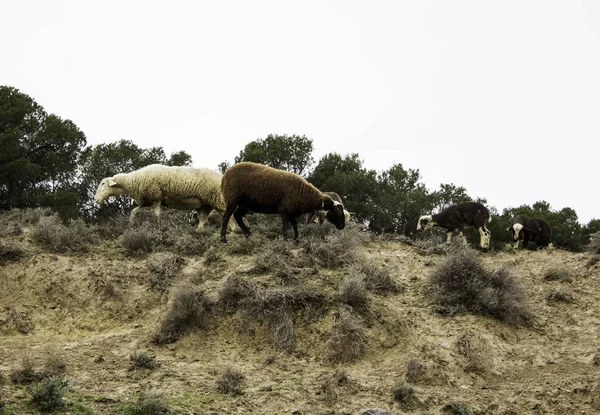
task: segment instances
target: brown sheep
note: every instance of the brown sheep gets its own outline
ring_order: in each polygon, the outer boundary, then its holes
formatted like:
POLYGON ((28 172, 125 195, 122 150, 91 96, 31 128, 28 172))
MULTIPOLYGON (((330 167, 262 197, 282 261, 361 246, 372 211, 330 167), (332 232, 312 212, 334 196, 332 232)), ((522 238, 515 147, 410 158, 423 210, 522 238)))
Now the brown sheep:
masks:
POLYGON ((250 211, 258 213, 271 214, 278 214, 282 217, 283 227, 283 237, 286 238, 290 222, 293 228, 296 242, 298 242, 298 231, 296 218, 304 214, 312 212, 318 209, 327 211, 326 218, 339 229, 343 229, 345 225, 344 209, 342 205, 323 193, 303 178, 297 174, 272 168, 261 164, 249 162, 242 162, 233 165, 224 173, 221 184, 221 189, 225 202, 226 207, 221 232, 221 242, 226 243, 226 230, 231 214, 246 236, 250 236, 250 229, 243 221, 244 216, 250 211))
MULTIPOLYGON (((324 223, 326 212, 321 210, 317 210, 312 212, 307 215, 306 223, 307 225, 313 223, 317 222, 320 224, 324 223)), ((341 198, 336 192, 322 192, 325 194, 330 196, 333 200, 338 202, 343 205, 341 198)), ((350 222, 350 214, 344 207, 344 213, 346 224, 350 222)))

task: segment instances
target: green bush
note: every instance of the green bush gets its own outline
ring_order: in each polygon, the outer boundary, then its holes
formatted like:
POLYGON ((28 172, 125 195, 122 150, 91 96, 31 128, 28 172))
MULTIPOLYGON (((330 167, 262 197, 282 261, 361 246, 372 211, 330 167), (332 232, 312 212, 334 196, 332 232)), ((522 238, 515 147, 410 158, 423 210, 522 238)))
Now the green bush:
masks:
POLYGON ((42 380, 42 381, 37 387, 33 389, 31 396, 31 403, 41 410, 43 412, 51 412, 63 406, 64 406, 63 397, 68 385, 66 381, 60 378, 54 377, 49 377, 42 380))
POLYGON ((165 401, 164 403, 164 398, 160 394, 153 392, 142 392, 138 397, 137 402, 125 405, 119 412, 123 415, 169 415, 173 412, 165 401))
POLYGON ((130 370, 141 369, 148 369, 153 370, 158 367, 158 363, 153 355, 152 357, 146 353, 134 351, 130 355, 130 359, 131 363, 130 370))

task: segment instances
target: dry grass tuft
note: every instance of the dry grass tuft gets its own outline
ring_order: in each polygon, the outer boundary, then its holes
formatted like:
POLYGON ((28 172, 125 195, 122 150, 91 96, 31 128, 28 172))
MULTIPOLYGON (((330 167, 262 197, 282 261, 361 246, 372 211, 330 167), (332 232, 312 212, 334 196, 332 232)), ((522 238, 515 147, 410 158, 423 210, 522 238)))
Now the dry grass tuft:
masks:
POLYGON ((573 278, 573 273, 572 269, 568 268, 565 266, 560 266, 556 267, 550 268, 545 271, 544 276, 545 280, 550 281, 572 282, 573 278))
POLYGON ((561 289, 552 289, 547 293, 546 297, 546 301, 549 303, 563 302, 566 303, 574 303, 574 298, 571 293, 561 289))
POLYGON ((154 356, 151 356, 144 352, 135 351, 130 354, 130 358, 131 364, 129 370, 144 369, 148 369, 152 370, 156 369, 159 365, 154 356))
POLYGON ((167 289, 171 284, 173 278, 180 270, 184 262, 183 258, 175 254, 158 252, 160 253, 153 253, 148 260, 147 264, 150 274, 149 284, 151 289, 159 291, 167 289))
POLYGON ((405 376, 406 381, 410 383, 417 383, 425 379, 426 375, 426 369, 417 359, 412 359, 407 362, 405 376))
MULTIPOLYGON (((368 241, 368 235, 358 229, 358 227, 351 224, 346 226, 344 230, 339 231, 330 224, 324 223, 317 235, 308 235, 301 240, 300 244, 304 251, 306 261, 310 261, 316 265, 327 268, 338 268, 355 262, 360 256, 360 252, 359 248, 368 241)), ((311 228, 310 225, 304 228, 311 228)))
POLYGON ((220 393, 224 394, 239 395, 243 394, 242 385, 245 378, 242 372, 236 369, 229 367, 227 367, 219 376, 216 381, 217 389, 220 393))
POLYGON ((493 365, 491 348, 487 340, 483 337, 471 331, 467 331, 458 336, 455 344, 458 352, 465 360, 466 364, 464 368, 465 372, 485 373, 489 371, 493 365))
POLYGON ((342 302, 352 307, 358 311, 364 311, 368 310, 369 304, 369 298, 362 276, 352 275, 345 277, 339 289, 339 297, 342 302))
POLYGON ((348 383, 348 376, 347 372, 343 369, 336 369, 335 372, 327 376, 325 380, 319 385, 319 394, 322 395, 325 402, 330 407, 334 405, 338 401, 339 397, 339 391, 340 387, 348 383))
POLYGON ((98 239, 95 228, 88 225, 82 220, 71 221, 70 226, 65 226, 56 214, 52 216, 44 216, 40 217, 38 222, 33 228, 31 234, 33 240, 49 251, 57 253, 87 252, 92 244, 96 243, 98 239))
POLYGON ((13 308, 10 314, 10 318, 13 323, 18 331, 23 334, 27 334, 32 331, 35 327, 34 323, 32 322, 28 312, 22 312, 18 310, 13 308))
POLYGON ((517 325, 530 323, 533 318, 527 302, 526 292, 519 282, 512 276, 506 267, 501 268, 493 272, 489 272, 484 268, 475 251, 470 248, 464 247, 455 250, 434 270, 429 280, 429 292, 433 301, 440 311, 449 314, 466 311, 478 314, 490 316, 510 324, 517 325))
POLYGON ((185 331, 189 328, 197 328, 206 329, 208 326, 212 309, 212 304, 201 289, 197 287, 189 285, 183 285, 175 291, 170 302, 170 306, 168 311, 161 321, 160 326, 153 336, 152 341, 157 344, 170 343, 178 340, 185 331))
POLYGON ((409 411, 417 408, 421 406, 422 404, 418 397, 417 397, 414 389, 411 385, 401 382, 394 385, 392 392, 395 401, 397 401, 403 409, 409 411))
POLYGON ((359 359, 364 355, 366 348, 366 335, 360 319, 353 314, 351 310, 346 306, 340 306, 330 334, 326 344, 326 354, 329 360, 342 363, 351 362, 359 359))
POLYGON ((66 373, 66 361, 63 356, 57 353, 52 353, 46 360, 44 364, 43 372, 42 372, 45 377, 63 377, 66 373))
POLYGON ((32 358, 30 354, 25 354, 22 358, 21 363, 21 367, 12 371, 10 375, 11 381, 16 384, 26 384, 38 381, 44 377, 43 373, 39 372, 34 369, 34 363, 32 358))
POLYGON ((363 274, 365 285, 367 289, 381 295, 393 294, 398 293, 403 291, 403 288, 396 283, 391 276, 388 268, 384 267, 378 267, 371 262, 367 262, 354 266, 352 271, 363 274))
POLYGON ((457 415, 472 415, 472 412, 470 408, 466 403, 458 402, 454 402, 447 404, 441 409, 444 414, 457 415))
POLYGON ((161 394, 154 392, 142 392, 138 397, 137 402, 124 405, 119 413, 126 415, 169 415, 173 412, 168 405, 161 394))

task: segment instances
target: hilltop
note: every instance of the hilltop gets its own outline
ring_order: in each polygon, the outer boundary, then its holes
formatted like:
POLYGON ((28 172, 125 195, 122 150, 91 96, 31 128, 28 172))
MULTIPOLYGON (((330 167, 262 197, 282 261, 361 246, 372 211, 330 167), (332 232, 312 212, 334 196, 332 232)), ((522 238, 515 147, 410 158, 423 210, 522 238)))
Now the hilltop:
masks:
POLYGON ((141 392, 158 393, 174 413, 219 414, 357 414, 363 408, 379 408, 393 413, 461 414, 596 413, 600 410, 599 366, 600 362, 600 269, 589 254, 558 250, 478 253, 477 257, 488 270, 506 269, 523 288, 533 317, 531 324, 511 325, 491 317, 466 313, 441 313, 428 296, 429 277, 452 253, 443 247, 373 236, 352 227, 340 232, 326 226, 305 228, 301 245, 274 239, 279 225, 258 227, 249 241, 234 232, 227 247, 219 244, 215 228, 198 234, 181 226, 145 224, 129 230, 125 223, 104 231, 72 224, 77 231, 59 242, 53 239, 68 228, 44 218, 24 220, 3 221, 0 305, 0 399, 6 413, 36 413, 29 401, 33 384, 15 384, 13 374, 21 368, 24 356, 31 358, 34 372, 48 371, 48 358, 62 360, 68 386, 60 413, 130 413, 141 392), (218 381, 228 367, 242 373, 242 384, 229 389, 218 381), (181 310, 198 306, 192 317, 181 310))

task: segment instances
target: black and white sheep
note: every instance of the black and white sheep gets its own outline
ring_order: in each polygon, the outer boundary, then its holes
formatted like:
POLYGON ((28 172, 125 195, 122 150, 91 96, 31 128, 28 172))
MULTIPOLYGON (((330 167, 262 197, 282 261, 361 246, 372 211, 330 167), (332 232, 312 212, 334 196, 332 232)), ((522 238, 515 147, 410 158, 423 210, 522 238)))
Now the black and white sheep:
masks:
POLYGON ((227 225, 232 215, 246 236, 250 236, 250 229, 243 221, 244 216, 249 212, 280 215, 283 223, 283 237, 287 238, 290 222, 294 231, 295 240, 298 241, 298 230, 296 218, 304 214, 312 212, 318 209, 327 211, 326 218, 339 229, 343 229, 345 225, 345 219, 342 205, 323 193, 303 178, 297 174, 272 168, 261 164, 249 162, 242 162, 233 165, 224 173, 221 184, 221 188, 225 203, 225 210, 221 232, 221 239, 225 244, 227 225))
POLYGON ((513 222, 513 225, 507 229, 512 233, 513 244, 515 249, 518 248, 519 239, 523 241, 522 247, 527 248, 529 241, 535 242, 539 249, 544 247, 553 248, 552 240, 552 233, 550 225, 542 219, 532 218, 523 214, 516 217, 513 222))
MULTIPOLYGON (((312 212, 307 215, 306 224, 317 223, 321 224, 325 221, 326 211, 319 209, 312 212)), ((341 197, 335 192, 323 192, 323 194, 330 196, 333 200, 343 205, 341 197)), ((350 220, 350 214, 344 207, 344 215, 346 224, 348 224, 350 220)))
POLYGON ((129 173, 122 173, 102 179, 96 192, 95 199, 96 203, 100 204, 108 197, 126 194, 133 198, 138 206, 131 211, 130 219, 132 223, 140 208, 151 207, 159 220, 161 215, 161 206, 182 210, 188 210, 195 209, 199 218, 198 229, 202 228, 206 225, 208 214, 214 209, 221 213, 225 211, 225 206, 220 189, 222 174, 207 168, 199 168, 172 166, 153 164, 129 173))
POLYGON ((464 227, 473 226, 479 230, 480 236, 480 247, 485 249, 489 248, 491 233, 486 227, 486 223, 491 222, 491 217, 489 211, 483 204, 476 202, 467 202, 448 207, 438 214, 420 216, 416 231, 419 231, 437 226, 447 229, 447 244, 451 241, 453 231, 458 229, 465 243, 467 238, 463 235, 464 227))

